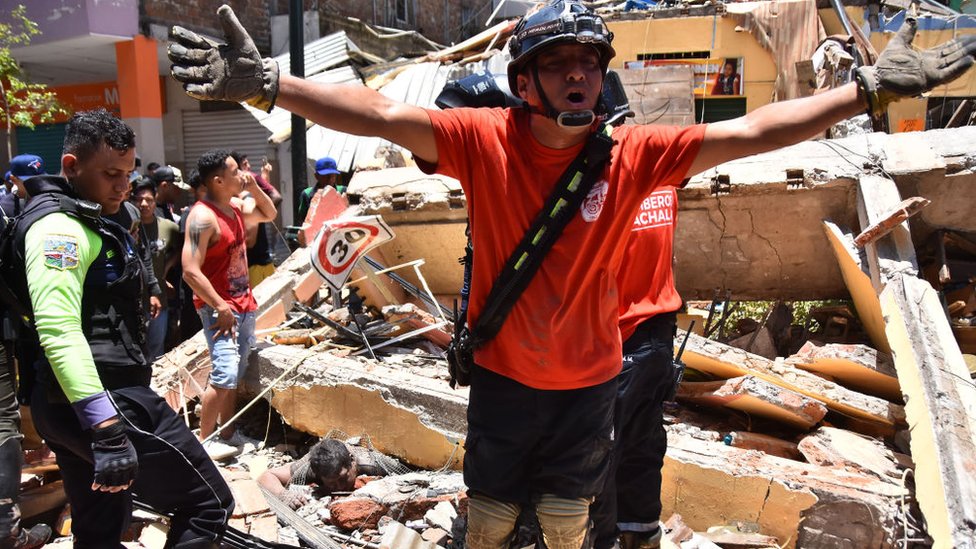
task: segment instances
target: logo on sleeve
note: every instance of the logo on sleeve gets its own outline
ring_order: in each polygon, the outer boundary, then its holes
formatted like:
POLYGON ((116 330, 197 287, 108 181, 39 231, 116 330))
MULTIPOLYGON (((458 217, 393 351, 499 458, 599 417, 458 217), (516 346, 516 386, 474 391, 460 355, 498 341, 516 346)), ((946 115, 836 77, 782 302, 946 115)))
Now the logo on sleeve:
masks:
POLYGON ((593 222, 598 219, 602 211, 607 198, 609 186, 607 180, 602 180, 593 185, 588 194, 581 205, 581 211, 583 219, 587 222, 593 222))
POLYGON ((43 246, 44 246, 45 267, 60 270, 69 270, 77 268, 79 261, 78 241, 76 237, 68 235, 51 234, 45 237, 43 246))

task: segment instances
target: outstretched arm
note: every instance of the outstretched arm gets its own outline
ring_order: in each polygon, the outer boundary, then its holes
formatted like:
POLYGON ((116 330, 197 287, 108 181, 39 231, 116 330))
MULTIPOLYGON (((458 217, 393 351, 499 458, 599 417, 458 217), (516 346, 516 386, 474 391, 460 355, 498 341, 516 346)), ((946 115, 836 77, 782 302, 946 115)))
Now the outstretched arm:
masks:
POLYGON ((182 27, 173 27, 170 32, 171 44, 167 52, 173 64, 171 75, 183 83, 187 94, 202 100, 220 100, 245 102, 269 112, 276 104, 325 127, 352 134, 382 137, 410 150, 418 157, 433 163, 438 160, 432 126, 424 109, 394 101, 364 86, 314 83, 279 73, 277 64, 273 59, 261 58, 252 40, 230 7, 224 4, 217 10, 227 43, 219 46, 182 27))
POLYGON ((416 156, 431 163, 437 163, 438 157, 431 121, 425 111, 419 107, 395 101, 365 86, 360 85, 315 83, 288 75, 281 75, 277 105, 291 112, 302 116, 318 124, 335 130, 353 134, 381 137, 408 149, 416 156))
POLYGON ((917 18, 909 13, 903 26, 884 49, 875 65, 855 70, 855 82, 816 96, 766 105, 740 118, 712 124, 708 127, 698 156, 687 174, 694 175, 724 162, 794 144, 824 131, 836 122, 865 111, 876 117, 884 115, 888 104, 905 97, 916 96, 958 78, 973 65, 976 52, 976 35, 962 36, 921 52, 911 46, 917 27, 917 18))
POLYGON ((856 84, 852 83, 811 97, 768 104, 744 116, 735 119, 709 124, 705 131, 705 137, 698 155, 688 172, 689 176, 734 159, 769 151, 793 144, 822 133, 837 121, 845 119, 864 111, 867 105, 859 96, 856 84))

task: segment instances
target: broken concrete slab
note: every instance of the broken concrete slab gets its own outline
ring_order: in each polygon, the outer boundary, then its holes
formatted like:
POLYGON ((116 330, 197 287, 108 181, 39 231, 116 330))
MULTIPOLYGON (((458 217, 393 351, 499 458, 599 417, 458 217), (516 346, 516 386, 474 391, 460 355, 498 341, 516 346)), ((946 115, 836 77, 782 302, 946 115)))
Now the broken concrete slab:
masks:
POLYGON ((820 422, 827 413, 826 407, 819 401, 761 379, 749 375, 720 381, 698 382, 682 382, 676 395, 683 400, 698 404, 724 407, 769 418, 805 431, 820 422))
MULTIPOLYGON (((746 375, 753 376, 820 401, 829 408, 858 418, 886 425, 896 425, 904 423, 904 408, 884 400, 852 391, 832 382, 791 366, 782 361, 772 361, 723 344, 691 334, 682 359, 690 368, 723 378, 730 378, 746 375)), ((684 339, 682 334, 676 341, 684 339)))
POLYGON ((862 252, 853 245, 853 235, 845 232, 837 225, 829 221, 823 221, 823 227, 831 246, 836 260, 840 267, 844 281, 859 317, 875 348, 882 352, 890 354, 890 348, 884 328, 884 322, 876 291, 866 265, 868 259, 860 257, 862 252))
POLYGON ((797 447, 809 463, 829 467, 847 468, 875 475, 883 479, 898 480, 901 475, 894 453, 880 441, 845 430, 823 426, 813 433, 802 438, 797 447))
POLYGON ((892 549, 901 535, 898 501, 907 491, 898 484, 861 473, 808 464, 683 436, 669 429, 669 447, 663 471, 662 516, 678 513, 692 530, 703 531, 716 524, 729 524, 740 521, 758 524, 761 533, 775 537, 782 546, 821 549, 849 548, 892 549))
POLYGON ((330 353, 285 346, 277 346, 258 350, 252 357, 253 367, 244 381, 244 391, 255 394, 295 364, 300 363, 293 376, 282 381, 271 393, 270 402, 288 424, 299 430, 322 437, 334 429, 353 435, 368 434, 376 449, 420 467, 436 470, 448 464, 458 468, 464 451, 461 445, 466 429, 467 390, 452 391, 447 384, 447 371, 443 363, 420 359, 415 366, 402 361, 386 363, 337 357, 330 353))
POLYGON ((911 438, 912 457, 915 462, 916 496, 926 520, 929 535, 935 540, 937 547, 976 547, 976 457, 976 386, 969 379, 969 373, 961 353, 956 345, 936 292, 928 283, 910 276, 900 275, 890 280, 881 295, 881 306, 886 316, 888 336, 893 348, 894 361, 905 400, 911 438))
POLYGON ((787 359, 787 363, 803 370, 820 374, 846 386, 867 394, 878 396, 897 403, 903 401, 894 364, 890 356, 866 345, 850 344, 829 344, 821 345, 809 340, 797 353, 787 359))

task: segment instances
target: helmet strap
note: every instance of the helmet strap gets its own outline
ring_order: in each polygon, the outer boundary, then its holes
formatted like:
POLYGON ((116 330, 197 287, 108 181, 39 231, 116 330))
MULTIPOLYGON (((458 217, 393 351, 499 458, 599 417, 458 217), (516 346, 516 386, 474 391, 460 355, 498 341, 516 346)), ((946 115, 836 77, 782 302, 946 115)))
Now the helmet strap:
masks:
POLYGON ((537 63, 533 60, 531 64, 531 72, 543 106, 542 112, 538 113, 555 121, 559 126, 569 128, 577 128, 591 125, 595 119, 595 115, 594 111, 588 109, 584 110, 560 112, 555 109, 550 102, 542 86, 538 74, 537 63))

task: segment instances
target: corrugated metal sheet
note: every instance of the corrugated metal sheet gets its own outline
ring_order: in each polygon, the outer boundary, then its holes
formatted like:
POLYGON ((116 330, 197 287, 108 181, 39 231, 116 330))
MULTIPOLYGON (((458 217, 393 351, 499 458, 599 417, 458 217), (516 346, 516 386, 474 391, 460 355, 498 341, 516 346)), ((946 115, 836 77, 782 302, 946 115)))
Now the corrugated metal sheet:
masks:
POLYGON ((274 147, 268 143, 270 132, 256 121, 247 111, 237 110, 203 113, 193 110, 182 111, 184 148, 184 162, 190 166, 195 166, 201 154, 213 148, 224 148, 233 149, 248 155, 256 164, 262 156, 273 157, 274 147))
MULTIPOLYGON (((463 65, 443 65, 439 63, 423 63, 412 66, 402 71, 393 81, 382 88, 380 93, 395 100, 426 108, 436 108, 434 101, 447 82, 471 74, 488 70, 494 73, 505 72, 507 65, 507 56, 496 55, 486 61, 476 62, 463 65)), ((359 137, 315 126, 309 129, 307 136, 307 154, 310 159, 317 159, 329 155, 337 161, 338 169, 345 172, 351 171, 358 163, 375 159, 378 148, 389 147, 399 150, 403 149, 386 140, 374 137, 359 137)))
MULTIPOLYGON (((274 108, 270 114, 245 104, 244 106, 252 117, 261 125, 267 128, 269 137, 291 128, 291 113, 281 108, 274 108)), ((307 78, 308 81, 331 83, 362 83, 353 68, 347 66, 319 73, 307 78)))
MULTIPOLYGON (((306 44, 304 49, 305 61, 305 76, 312 76, 350 61, 349 50, 358 51, 357 47, 348 39, 344 30, 306 44)), ((280 72, 284 74, 290 74, 290 55, 286 53, 275 57, 279 65, 280 72)))

